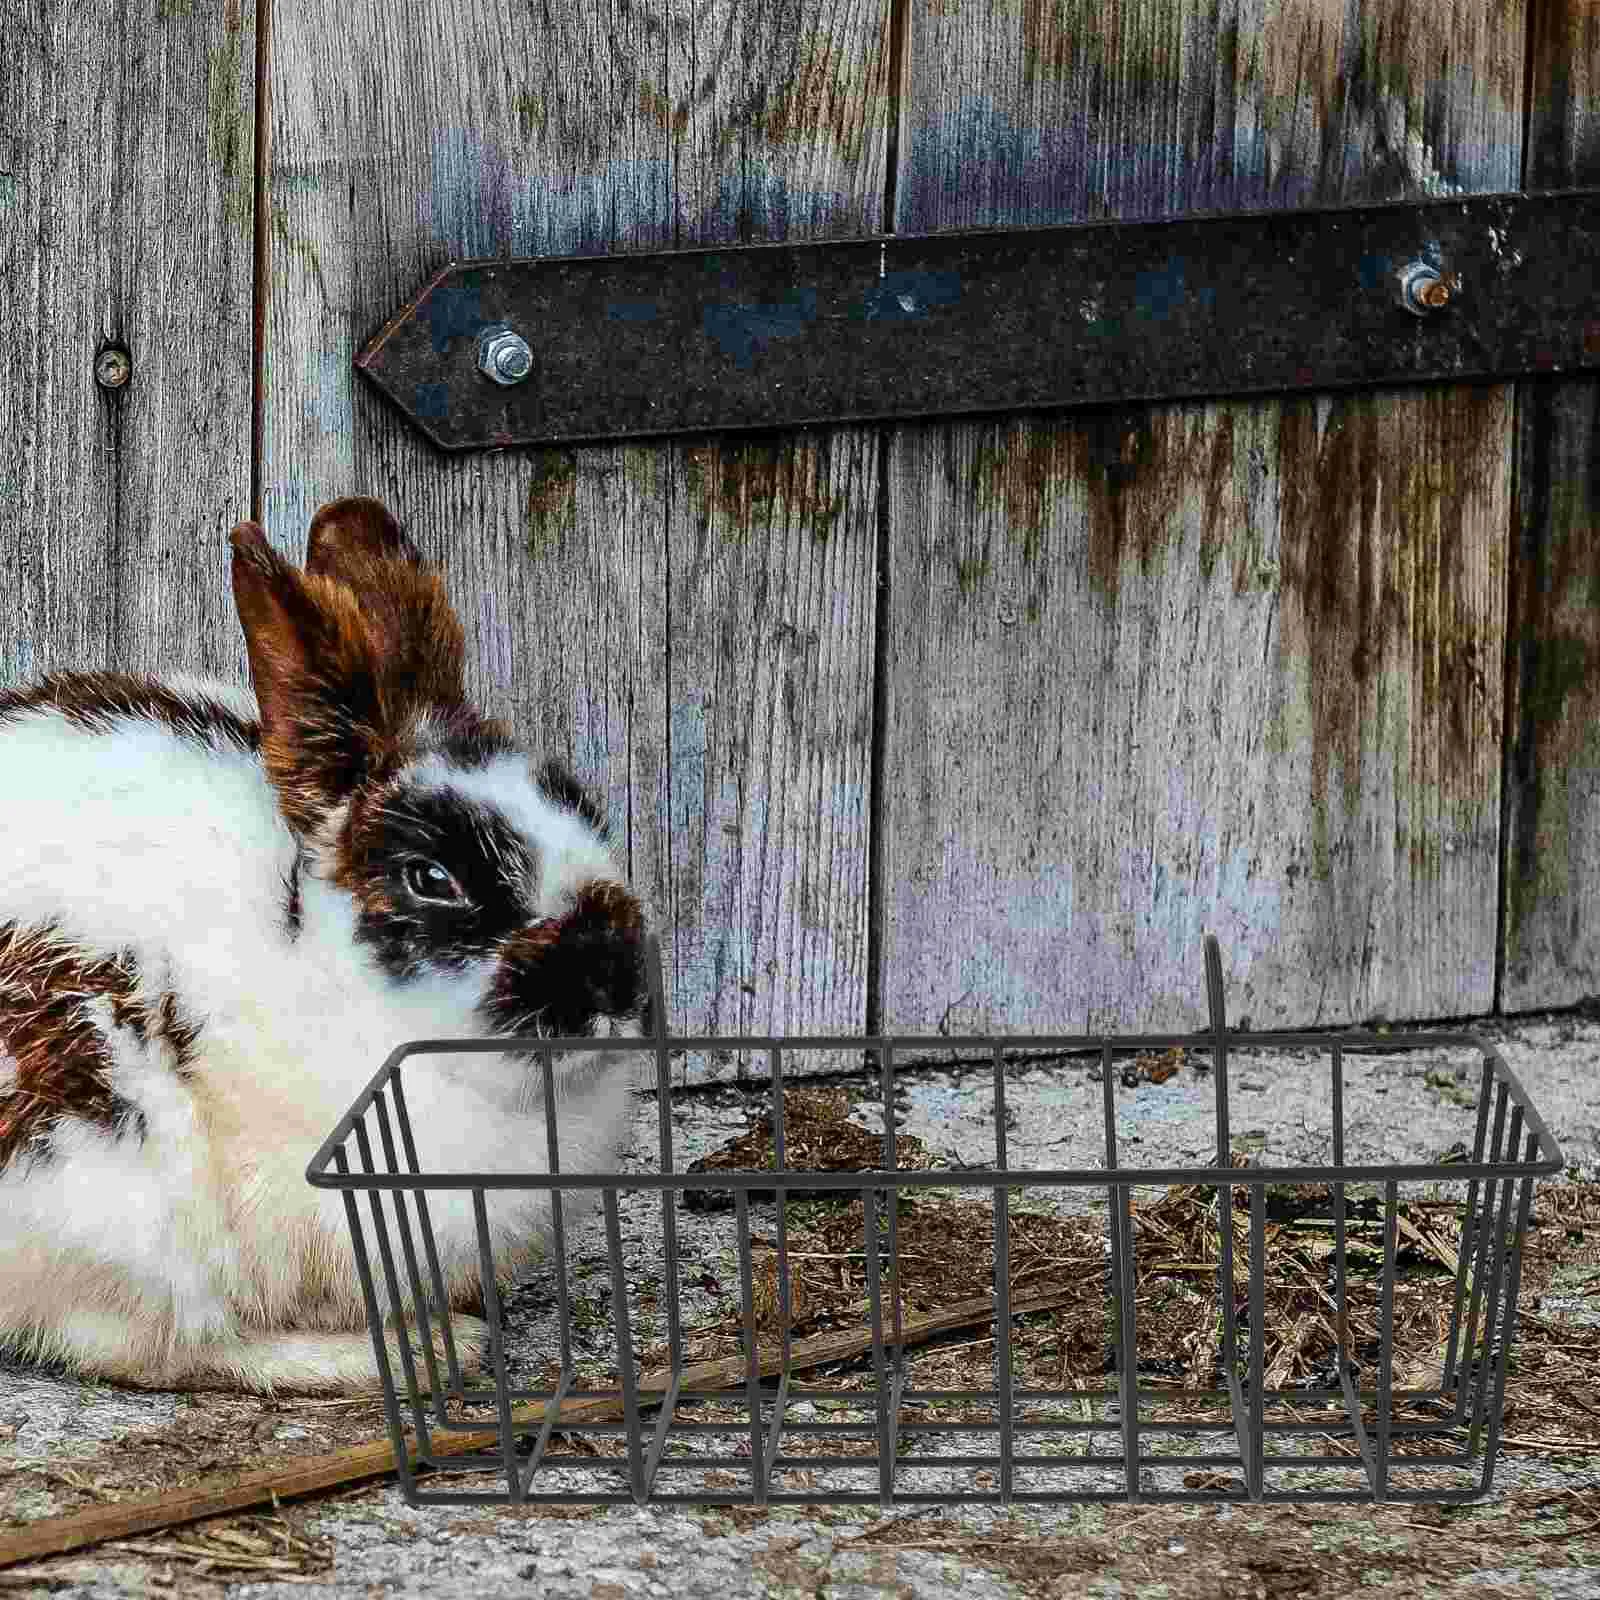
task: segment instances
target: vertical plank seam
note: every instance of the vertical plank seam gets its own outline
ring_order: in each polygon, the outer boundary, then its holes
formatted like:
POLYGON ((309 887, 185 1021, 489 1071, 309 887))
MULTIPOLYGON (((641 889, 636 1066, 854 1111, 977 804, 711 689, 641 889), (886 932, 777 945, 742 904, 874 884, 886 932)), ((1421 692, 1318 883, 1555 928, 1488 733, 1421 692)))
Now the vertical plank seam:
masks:
POLYGON ((264 384, 268 275, 269 219, 268 164, 270 119, 268 62, 271 27, 271 0, 255 0, 255 77, 251 393, 250 428, 250 518, 263 522, 265 406, 264 384))
MULTIPOLYGON (((674 621, 673 611, 672 534, 677 467, 683 462, 684 445, 674 442, 663 476, 662 517, 658 533, 662 557, 662 620, 665 726, 663 732, 663 756, 665 768, 664 801, 666 814, 662 834, 664 857, 663 918, 670 926, 670 982, 663 984, 663 1001, 670 1013, 673 999, 680 994, 681 971, 676 879, 674 804, 676 786, 673 743, 675 680, 672 644, 674 621)), ((684 1059, 685 1082, 689 1063, 684 1059)))
MULTIPOLYGON (((137 594, 129 563, 127 528, 127 474, 132 462, 125 442, 131 425, 127 406, 106 402, 97 382, 93 391, 99 403, 97 410, 104 427, 109 458, 109 488, 104 560, 107 583, 102 661, 112 670, 135 671, 146 665, 138 654, 133 625, 137 617, 137 594)), ((130 279, 114 268, 106 283, 104 334, 100 336, 132 349, 130 326, 137 312, 130 279)), ((125 105, 134 73, 130 62, 132 21, 119 6, 115 44, 118 102, 125 105)), ((120 116, 113 163, 120 171, 137 170, 136 135, 130 117, 120 116)), ((110 237, 127 238, 132 225, 123 208, 130 191, 119 183, 111 202, 110 237)))
POLYGON ((1520 726, 1522 646, 1516 631, 1519 588, 1524 567, 1524 530, 1522 524, 1522 445, 1524 428, 1529 425, 1526 410, 1527 384, 1517 381, 1512 394, 1510 482, 1508 488, 1508 523, 1505 565, 1499 815, 1499 837, 1495 860, 1497 873, 1492 1000, 1493 1014, 1503 1014, 1508 940, 1515 746, 1520 726))
POLYGON ((884 1031, 883 1002, 886 974, 884 970, 886 935, 886 784, 887 730, 889 706, 890 546, 891 517, 889 478, 892 430, 886 426, 878 428, 876 456, 877 496, 875 527, 876 581, 874 587, 872 718, 869 759, 865 1008, 864 1027, 868 1035, 884 1031))
POLYGON ((911 25, 911 0, 890 0, 889 19, 888 81, 884 195, 882 232, 892 235, 896 229, 897 184, 900 146, 900 125, 905 103, 903 80, 909 58, 909 33, 911 25))
MULTIPOLYGON (((864 1028, 868 1035, 883 1031, 886 896, 885 871, 887 821, 885 767, 888 739, 891 511, 890 476, 893 429, 885 424, 876 431, 876 481, 874 623, 872 654, 872 724, 869 744, 867 886, 865 943, 864 1028)), ((895 233, 903 81, 909 60, 910 0, 890 0, 884 191, 882 229, 885 236, 895 233)))
MULTIPOLYGON (((674 1002, 681 1004, 681 947, 677 899, 674 812, 676 788, 673 742, 675 691, 673 663, 673 535, 676 480, 686 458, 687 446, 680 440, 661 447, 662 489, 658 535, 661 558, 661 620, 664 729, 662 747, 664 776, 658 796, 666 814, 660 820, 662 884, 659 917, 668 936, 662 984, 662 1004, 668 1015, 663 1024, 670 1030, 674 1002)), ((667 162, 672 248, 682 248, 682 209, 679 196, 680 160, 676 120, 669 110, 663 129, 667 162)), ((660 35, 660 79, 671 106, 672 56, 669 29, 663 28, 660 35)), ((691 25, 689 44, 691 63, 690 83, 694 83, 696 32, 691 25)), ((689 1059, 683 1057, 682 1082, 688 1081, 689 1059)), ((623 455, 639 446, 622 444, 623 455)))
POLYGON ((1537 81, 1538 51, 1541 41, 1540 24, 1544 13, 1551 0, 1528 0, 1525 28, 1521 118, 1520 186, 1524 192, 1529 191, 1536 174, 1537 157, 1533 145, 1535 122, 1534 95, 1537 81))
MULTIPOLYGON (((1524 564, 1524 533, 1521 504, 1523 437, 1526 420, 1527 379, 1514 383, 1512 395, 1510 477, 1508 492, 1503 637, 1499 825, 1491 1007, 1494 1014, 1504 1014, 1504 993, 1509 935, 1509 911, 1515 742, 1520 724, 1520 680, 1522 646, 1516 628, 1519 590, 1524 564)), ((1547 0, 1531 0, 1527 7, 1522 85, 1520 174, 1521 188, 1527 193, 1534 175, 1534 101, 1541 18, 1547 0)))

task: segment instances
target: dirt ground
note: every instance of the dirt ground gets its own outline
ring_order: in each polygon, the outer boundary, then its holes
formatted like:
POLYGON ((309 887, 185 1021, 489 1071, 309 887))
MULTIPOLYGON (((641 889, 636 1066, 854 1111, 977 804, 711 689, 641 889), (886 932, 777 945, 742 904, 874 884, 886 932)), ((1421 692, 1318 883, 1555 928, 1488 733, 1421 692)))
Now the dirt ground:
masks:
MULTIPOLYGON (((1600 1597, 1600 1023, 1558 1015, 1477 1025, 1501 1048, 1563 1145, 1568 1170, 1538 1190, 1527 1245, 1498 1462, 1490 1496, 1468 1505, 1104 1504, 1012 1507, 579 1507, 407 1506, 392 1480, 379 1480, 0 1569, 0 1592, 91 1597, 142 1594, 360 1597, 461 1592, 622 1600, 630 1595, 862 1597, 1231 1597, 1365 1596, 1600 1597)), ((8 1536, 58 1517, 360 1444, 384 1433, 378 1401, 139 1393, 12 1364, 0 1367, 0 1561, 8 1536)), ((1050 1266, 1083 1261, 1105 1214, 1041 1203, 1013 1217, 1015 1293, 1054 1291, 1056 1303, 1015 1321, 1012 1366, 1023 1382, 1101 1383, 1102 1275, 1050 1266)), ((1202 1381, 1217 1353, 1170 1284, 1207 1263, 1204 1206, 1175 1190, 1136 1197, 1141 1371, 1154 1339, 1177 1387, 1202 1381)), ((1426 1066, 1351 1082, 1347 1133, 1387 1159, 1435 1160, 1472 1100, 1449 1072, 1426 1066)), ((1328 1358, 1326 1320, 1307 1308, 1327 1254, 1325 1225, 1314 1208, 1284 1211, 1273 1224, 1266 1360, 1283 1384, 1309 1379, 1328 1358)), ((901 1208, 899 1240, 907 1305, 930 1310, 983 1289, 986 1212, 970 1217, 948 1188, 901 1208)), ((1205 1072, 1182 1060, 1142 1063, 1117 1083, 1117 1126, 1139 1166, 1194 1160, 1214 1100, 1205 1072)), ((793 1331, 799 1339, 860 1324, 861 1264, 849 1247, 861 1213, 815 1206, 790 1218, 793 1331)), ((1032 1063, 1017 1079, 1022 1166, 1095 1165, 1102 1086, 1083 1061, 1032 1063)), ((951 1065, 905 1072, 895 1114, 906 1166, 981 1160, 983 1078, 951 1065)), ((1417 1194, 1402 1206, 1402 1286, 1396 1296, 1397 1360, 1429 1351, 1455 1242, 1446 1201, 1417 1194)), ((809 1162, 870 1160, 883 1114, 866 1078, 792 1092, 785 1112, 809 1162)), ((727 1083, 674 1097, 681 1150, 747 1166, 759 1163, 763 1097, 727 1083)), ((1255 1088, 1244 1066, 1234 1093, 1261 1096, 1258 1112, 1235 1116, 1239 1160, 1314 1160, 1316 1113, 1283 1074, 1255 1088)), ((715 1283, 731 1219, 683 1212, 680 1225, 708 1290, 684 1305, 702 1356, 738 1344, 737 1280, 715 1283)), ((940 1382, 982 1383, 992 1356, 992 1323, 931 1342, 917 1357, 940 1382)), ((835 1363, 836 1382, 869 1382, 870 1360, 835 1363)), ((650 1254, 644 1223, 624 1240, 633 1267, 650 1254)), ((549 1350, 534 1340, 520 1357, 543 1370, 549 1350)), ((1352 1203, 1352 1261, 1363 1246, 1352 1203)))

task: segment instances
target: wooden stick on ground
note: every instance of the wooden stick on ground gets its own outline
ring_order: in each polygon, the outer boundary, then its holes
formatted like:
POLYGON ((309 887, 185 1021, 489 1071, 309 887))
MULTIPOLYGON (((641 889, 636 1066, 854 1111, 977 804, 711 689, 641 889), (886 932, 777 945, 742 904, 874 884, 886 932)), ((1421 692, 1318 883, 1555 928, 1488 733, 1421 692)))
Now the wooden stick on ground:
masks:
MULTIPOLYGON (((244 1473, 218 1473, 184 1487, 42 1521, 24 1529, 0 1535, 0 1568, 123 1538, 387 1476, 396 1469, 391 1442, 381 1439, 244 1473)), ((994 1302, 981 1296, 936 1313, 904 1316, 902 1326, 904 1344, 921 1344, 945 1332, 993 1318, 994 1302)), ((789 1366, 797 1371, 859 1356, 873 1346, 870 1329, 826 1333, 794 1343, 789 1366)), ((736 1388, 746 1381, 745 1357, 740 1355, 685 1367, 682 1388, 736 1388)), ((498 1430, 435 1437, 434 1455, 464 1454, 498 1445, 498 1430)), ((1054 1290, 1013 1297, 1012 1316, 1053 1308, 1078 1297, 1079 1290, 1054 1290)), ((585 1401, 580 1398, 563 1404, 561 1420, 595 1421, 621 1412, 617 1401, 585 1401)), ((519 1431, 543 1422, 546 1407, 537 1404, 515 1409, 512 1416, 519 1431)), ((657 1373, 641 1381, 641 1402, 649 1404, 667 1388, 671 1379, 657 1373)), ((773 1376, 782 1369, 781 1354, 762 1354, 758 1367, 762 1376, 773 1376)), ((407 1439, 414 1463, 415 1441, 407 1439)))

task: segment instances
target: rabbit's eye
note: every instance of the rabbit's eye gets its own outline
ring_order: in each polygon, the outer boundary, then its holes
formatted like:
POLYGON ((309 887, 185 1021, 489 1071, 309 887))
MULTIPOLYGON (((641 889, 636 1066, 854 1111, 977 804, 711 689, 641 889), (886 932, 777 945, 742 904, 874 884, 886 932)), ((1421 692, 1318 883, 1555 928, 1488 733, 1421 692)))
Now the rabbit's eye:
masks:
POLYGON ((405 866, 403 875, 406 888, 416 899, 454 905, 463 902, 466 896, 455 878, 437 863, 423 860, 413 860, 405 866))

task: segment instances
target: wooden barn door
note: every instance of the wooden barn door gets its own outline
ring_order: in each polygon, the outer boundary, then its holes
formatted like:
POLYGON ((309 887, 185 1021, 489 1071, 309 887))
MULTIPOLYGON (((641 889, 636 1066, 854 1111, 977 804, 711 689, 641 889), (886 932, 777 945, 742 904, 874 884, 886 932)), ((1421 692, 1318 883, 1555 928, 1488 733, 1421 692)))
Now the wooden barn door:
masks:
MULTIPOLYGON (((1600 383, 1592 379, 1527 381, 1518 387, 1517 497, 1509 616, 1505 851, 1500 1005, 1507 1011, 1572 1004, 1600 993, 1600 383)), ((1527 187, 1553 189, 1600 185, 1600 9, 1588 0, 1536 0, 1531 36, 1523 172, 1527 187)))
MULTIPOLYGON (((1479 386, 1260 401, 1158 406, 1061 419, 1021 418, 899 431, 890 458, 892 512, 886 1009, 909 1022, 1180 1024, 1200 1021, 1200 932, 1217 931, 1227 956, 1233 1017, 1257 1026, 1485 1011, 1494 1000, 1506 567, 1512 478, 1513 389, 1479 386)), ((1517 187, 1525 24, 1519 7, 1420 8, 1406 0, 1293 0, 1269 7, 1148 0, 945 6, 915 6, 895 218, 901 230, 1352 203, 1517 187)))
MULTIPOLYGON (((1600 988, 1600 858, 1595 383, 1582 380, 1134 410, 897 430, 890 455, 885 1011, 914 1024, 1198 1023, 1201 929, 1218 931, 1227 954, 1233 1015, 1257 1026, 1481 1013, 1497 1004, 1497 957, 1509 1005, 1569 1003, 1600 988), (1502 762, 1508 725, 1511 785, 1503 807, 1502 762)), ((1165 0, 913 3, 894 212, 901 231, 1406 199, 1600 181, 1594 102, 1600 35, 1592 5, 1424 7, 1401 0, 1293 0, 1275 7, 1165 0)))
POLYGON ((383 496, 445 569, 467 624, 478 693, 609 793, 633 874, 666 926, 674 1025, 695 1030, 1184 1025, 1199 1019, 1201 929, 1223 937, 1234 1015, 1257 1025, 1474 1013, 1566 1001, 1600 989, 1600 791, 1594 383, 1485 385, 531 453, 437 455, 352 372, 359 345, 450 257, 583 253, 1410 198, 1600 181, 1592 103, 1600 29, 1582 0, 1434 7, 1393 0, 557 0, 451 0, 403 13, 371 0, 277 0, 219 6, 0 3, 9 60, 0 81, 0 568, 8 600, 0 663, 6 681, 55 665, 243 669, 226 583, 225 535, 255 490, 271 536, 297 554, 317 503, 350 491, 383 496), (117 391, 94 383, 94 357, 110 341, 130 347, 134 379, 117 391), (253 288, 254 223, 266 274, 253 288))
POLYGON ((243 676, 246 660, 227 585, 226 531, 249 511, 251 481, 253 224, 256 34, 249 4, 179 5, 160 0, 0 0, 0 684, 10 685, 58 667, 185 668, 243 676), (132 355, 130 368, 100 372, 122 383, 97 382, 101 359, 120 350, 132 355))

